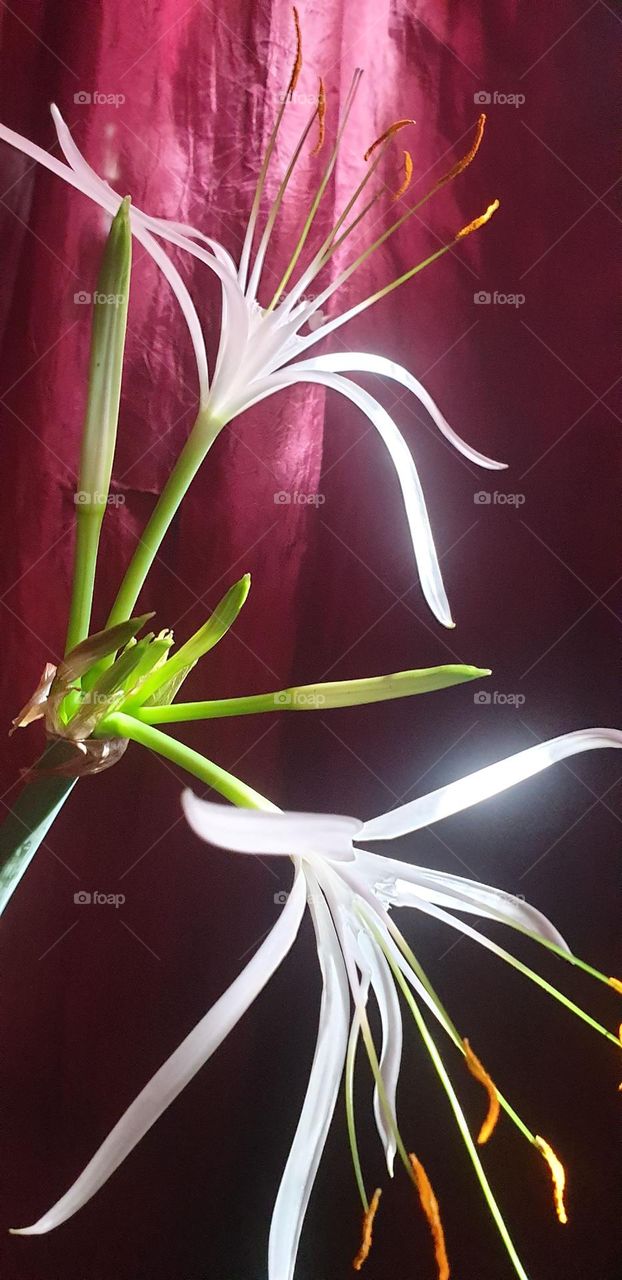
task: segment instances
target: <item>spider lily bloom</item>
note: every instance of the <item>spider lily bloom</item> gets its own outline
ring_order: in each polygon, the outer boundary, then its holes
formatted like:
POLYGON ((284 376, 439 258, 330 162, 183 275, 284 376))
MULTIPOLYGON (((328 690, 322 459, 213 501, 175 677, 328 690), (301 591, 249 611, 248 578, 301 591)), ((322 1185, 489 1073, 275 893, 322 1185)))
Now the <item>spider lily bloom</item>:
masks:
POLYGON ((249 807, 242 810, 202 801, 187 791, 182 800, 191 828, 212 844, 244 854, 293 857, 293 886, 278 920, 244 969, 129 1107, 72 1187, 46 1214, 19 1234, 41 1234, 54 1228, 84 1206, 221 1043, 271 977, 295 941, 307 903, 315 930, 323 985, 317 1044, 301 1114, 276 1200, 269 1238, 268 1280, 292 1280, 305 1215, 345 1071, 347 1121, 355 1173, 364 1210, 363 1241, 354 1263, 358 1270, 368 1254, 379 1192, 368 1198, 358 1151, 353 1099, 353 1080, 358 1039, 362 1038, 375 1083, 374 1116, 391 1175, 396 1154, 415 1185, 431 1228, 440 1277, 450 1274, 439 1209, 422 1161, 408 1153, 398 1125, 396 1097, 402 1057, 402 1018, 398 995, 403 994, 442 1084, 484 1194, 518 1277, 528 1280, 493 1193, 453 1085, 422 1012, 424 1006, 463 1055, 467 1069, 485 1086, 488 1106, 478 1141, 480 1145, 489 1139, 501 1107, 545 1162, 551 1177, 558 1218, 565 1221, 563 1166, 546 1140, 531 1131, 493 1082, 467 1040, 463 1040, 390 912, 394 906, 415 908, 468 936, 522 972, 617 1046, 619 1039, 515 957, 460 918, 472 914, 514 927, 602 981, 618 986, 574 956, 552 923, 530 904, 490 886, 368 852, 361 844, 418 830, 495 794, 578 752, 603 747, 622 747, 622 732, 611 729, 591 729, 564 735, 526 750, 367 822, 343 816, 281 812, 250 790, 238 802, 249 807), (366 1011, 372 992, 380 1014, 383 1047, 378 1055, 366 1011))
MULTIPOLYGON (((392 213, 389 226, 333 278, 323 284, 334 257, 382 198, 402 200, 412 176, 411 154, 404 152, 404 181, 392 193, 377 172, 396 133, 414 121, 400 120, 386 130, 365 154, 366 171, 330 231, 297 272, 337 160, 338 152, 362 73, 355 72, 335 138, 286 269, 275 288, 265 285, 266 260, 271 238, 293 172, 315 123, 320 127, 316 153, 324 144, 326 104, 324 85, 281 179, 260 234, 260 217, 281 123, 302 66, 299 23, 296 16, 298 47, 289 87, 281 103, 261 166, 239 262, 222 245, 194 227, 149 215, 132 205, 131 224, 135 236, 156 261, 176 294, 190 333, 197 363, 200 403, 199 416, 142 539, 109 620, 115 622, 130 615, 147 572, 174 513, 217 434, 228 421, 273 393, 301 382, 315 383, 336 391, 358 406, 377 430, 396 468, 424 596, 436 617, 446 626, 453 626, 416 465, 396 423, 376 399, 342 374, 368 372, 392 379, 420 400, 445 438, 471 462, 494 470, 505 466, 476 451, 454 432, 421 383, 406 369, 382 356, 358 352, 307 357, 312 347, 430 264, 491 218, 498 201, 435 252, 359 303, 325 321, 321 311, 358 268, 419 210, 428 199, 471 164, 481 141, 485 117, 480 117, 471 149, 420 199, 397 218, 392 213), (211 384, 202 327, 186 286, 159 241, 184 249, 216 275, 223 289, 219 344, 211 384), (309 287, 320 291, 309 301, 309 287)), ((56 106, 51 111, 66 164, 10 129, 0 126, 0 137, 71 184, 109 213, 115 214, 121 197, 85 162, 56 106)))

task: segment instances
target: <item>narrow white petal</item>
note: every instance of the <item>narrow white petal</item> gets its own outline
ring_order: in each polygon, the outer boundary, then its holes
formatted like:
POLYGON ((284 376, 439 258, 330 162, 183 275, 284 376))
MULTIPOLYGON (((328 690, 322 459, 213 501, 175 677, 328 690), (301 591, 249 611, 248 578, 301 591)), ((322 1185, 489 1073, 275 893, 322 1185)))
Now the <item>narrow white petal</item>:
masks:
POLYGON ((156 1073, 123 1115, 74 1184, 62 1198, 32 1226, 21 1229, 14 1234, 33 1235, 48 1232, 70 1217, 96 1193, 159 1117, 219 1046, 256 998, 289 951, 297 935, 305 908, 306 888, 303 872, 298 868, 292 890, 274 927, 241 973, 156 1073))
POLYGON ((465 913, 485 917, 515 928, 526 930, 545 942, 551 942, 567 951, 571 951, 562 936, 548 918, 534 906, 504 890, 473 880, 448 873, 438 872, 379 855, 361 851, 361 859, 357 856, 355 868, 357 874, 362 872, 366 882, 385 900, 390 900, 393 905, 417 907, 419 898, 465 913))
POLYGON ((332 857, 354 857, 353 842, 363 824, 357 819, 337 815, 291 812, 268 812, 238 808, 200 799, 188 788, 181 798, 186 817, 195 833, 210 843, 235 852, 258 854, 279 854, 283 855, 322 854, 332 857))
POLYGON ((622 731, 608 728, 592 728, 565 734, 522 751, 449 784, 363 824, 359 839, 366 840, 390 839, 422 828, 483 801, 533 776, 553 764, 580 752, 601 748, 622 748, 622 731))
POLYGON ((304 1218, 334 1112, 344 1068, 348 1037, 350 1014, 349 993, 342 956, 331 917, 322 895, 311 887, 309 902, 315 928, 323 985, 316 1049, 300 1118, 278 1192, 271 1224, 269 1246, 268 1280, 293 1280, 296 1259, 304 1218))
MULTIPOLYGON (((454 626, 445 592, 422 489, 415 463, 404 438, 388 412, 368 393, 347 379, 335 375, 310 371, 302 374, 303 381, 320 384, 335 390, 349 399, 363 411, 377 430, 388 450, 396 470, 401 489, 423 593, 433 613, 442 624, 448 627, 454 626)), ((300 375, 293 377, 285 369, 282 375, 273 375, 270 380, 273 390, 300 380, 300 375)))
MULTIPOLYGON (((401 1064, 403 1036, 401 1011, 394 980, 384 955, 370 934, 362 934, 359 938, 359 946, 369 969, 373 989, 380 1013, 382 1032, 382 1047, 380 1059, 380 1070, 391 1112, 396 1116, 396 1095, 401 1064)), ((392 1178, 396 1148, 395 1137, 388 1125, 376 1086, 374 1093, 374 1112, 377 1129, 385 1150, 388 1172, 392 1178)))
POLYGON ((384 357, 370 353, 348 352, 334 353, 317 356, 311 360, 297 363, 288 367, 290 371, 313 371, 374 373, 394 380, 414 394, 424 406, 441 433, 461 454, 483 468, 494 470, 506 469, 507 464, 498 462, 475 450, 453 430, 422 383, 417 379, 404 367, 384 357))

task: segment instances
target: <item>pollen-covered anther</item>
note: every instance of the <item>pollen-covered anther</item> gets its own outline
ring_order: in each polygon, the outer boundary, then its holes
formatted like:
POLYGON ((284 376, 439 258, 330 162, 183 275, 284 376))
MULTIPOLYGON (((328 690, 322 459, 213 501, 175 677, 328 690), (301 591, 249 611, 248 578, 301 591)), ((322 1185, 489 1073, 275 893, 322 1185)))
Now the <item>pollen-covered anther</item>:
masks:
POLYGON ((409 151, 405 150, 403 153, 403 176, 401 184, 397 191, 394 193, 393 200, 396 201, 403 196, 408 189, 412 180, 413 172, 413 164, 412 157, 409 151))
POLYGON ((564 1200, 564 1194, 566 1182, 566 1175, 564 1167, 548 1142, 540 1136, 535 1136, 535 1145, 541 1153, 549 1168, 552 1178, 555 1209, 559 1222, 565 1225, 568 1221, 564 1200))
POLYGON ((295 89, 302 69, 302 37, 299 17, 297 8, 293 6, 292 10, 295 28, 296 38, 296 53, 291 75, 287 91, 286 97, 292 98, 295 89))
POLYGON ((325 138, 326 96, 324 82, 321 76, 319 82, 317 108, 318 130, 318 139, 311 153, 312 156, 317 155, 321 150, 324 144, 325 138))
POLYGON ((362 1267, 369 1255, 372 1246, 373 1230, 373 1226, 379 1203, 380 1197, 382 1193, 379 1187, 374 1192, 373 1196, 369 1205, 363 1216, 362 1225, 362 1236, 360 1248, 352 1264, 354 1270, 360 1271, 362 1267))
POLYGON ((471 164, 479 149, 483 137, 486 120, 486 116, 483 112, 479 117, 476 126, 475 134, 473 142, 467 153, 450 168, 450 170, 440 179, 439 186, 443 185, 458 176, 471 164))
POLYGON ((408 125, 413 125, 416 123, 413 119, 405 118, 395 122, 378 137, 370 146, 364 154, 364 160, 368 161, 371 156, 381 144, 389 139, 400 130, 408 125))
POLYGON ((461 229, 457 234, 455 238, 456 241, 465 238, 473 232, 477 230, 488 222, 499 207, 500 203, 496 198, 488 207, 484 213, 461 229))
POLYGON ((443 1230, 438 1203, 424 1167, 414 1154, 409 1153, 409 1157, 422 1208, 428 1222, 433 1239, 438 1270, 438 1280, 449 1280, 450 1270, 443 1230))
POLYGON ((615 990, 622 995, 622 981, 618 979, 610 976, 607 980, 609 985, 615 990))
POLYGON ((467 1066, 473 1077, 486 1089, 489 1101, 488 1112, 481 1127, 477 1140, 479 1145, 484 1145, 490 1138, 496 1126, 500 1111, 500 1106, 496 1088, 489 1074, 471 1048, 468 1039, 463 1039, 467 1066))

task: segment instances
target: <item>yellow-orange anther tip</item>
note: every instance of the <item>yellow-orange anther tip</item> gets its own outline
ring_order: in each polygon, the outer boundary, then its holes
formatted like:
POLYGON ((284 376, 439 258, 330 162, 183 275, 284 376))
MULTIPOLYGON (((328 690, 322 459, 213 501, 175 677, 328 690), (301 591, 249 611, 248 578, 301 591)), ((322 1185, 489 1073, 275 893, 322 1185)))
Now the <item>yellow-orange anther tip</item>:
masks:
POLYGON ((622 995, 622 981, 618 979, 610 976, 607 980, 609 985, 615 990, 622 995))
POLYGON ((422 1208, 429 1225, 433 1240, 438 1271, 438 1280, 449 1280, 450 1271, 439 1207, 436 1197, 424 1167, 414 1154, 409 1153, 409 1158, 422 1208))
POLYGON ((471 1048, 469 1041, 465 1038, 463 1042, 467 1066, 473 1077, 486 1089, 488 1096, 488 1112, 481 1127, 477 1140, 479 1145, 484 1145, 492 1135, 499 1119, 500 1107, 497 1091, 493 1081, 481 1062, 471 1048))
POLYGON ((302 67, 302 39, 300 22, 297 7, 293 6, 292 11, 294 22, 296 38, 296 51, 295 58, 286 96, 291 98, 296 87, 302 67))
POLYGON ((324 82, 321 76, 319 82, 317 106, 316 112, 318 121, 318 138, 315 146, 311 152, 312 157, 316 155, 321 151, 324 144, 325 138, 326 97, 324 82))
POLYGON ((374 1192, 373 1196, 368 1208, 363 1215, 362 1230, 362 1237, 360 1249, 353 1261, 353 1269, 359 1272, 369 1255, 372 1246, 373 1230, 373 1226, 379 1203, 380 1198, 382 1193, 379 1187, 374 1192))
POLYGON ((560 1223, 564 1225, 568 1222, 564 1201, 564 1194, 566 1182, 566 1175, 564 1167, 548 1142, 540 1136, 535 1136, 535 1145, 541 1153, 549 1168, 553 1184, 554 1203, 557 1216, 560 1223))
POLYGON ((413 164, 412 157, 409 151, 405 150, 403 153, 403 179, 400 186, 393 196, 393 200, 396 201, 402 197, 408 189, 412 180, 413 172, 413 164))
POLYGON ((501 203, 496 198, 488 207, 484 213, 461 229, 455 237, 456 241, 465 238, 473 232, 477 230, 488 222, 499 207, 501 203))
POLYGON ((404 118, 395 122, 378 137, 370 146, 365 153, 363 158, 366 162, 378 147, 385 141, 389 140, 396 133, 408 125, 414 125, 416 121, 410 118, 404 118))

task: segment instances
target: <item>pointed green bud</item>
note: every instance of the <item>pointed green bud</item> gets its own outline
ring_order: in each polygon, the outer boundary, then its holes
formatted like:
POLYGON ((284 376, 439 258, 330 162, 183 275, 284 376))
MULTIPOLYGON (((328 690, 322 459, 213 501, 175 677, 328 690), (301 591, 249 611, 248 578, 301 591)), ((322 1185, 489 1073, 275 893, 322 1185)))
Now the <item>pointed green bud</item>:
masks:
POLYGON ((146 678, 137 694, 129 699, 123 706, 123 712, 132 713, 147 702, 160 701, 159 692, 165 690, 172 697, 196 662, 214 647, 228 631, 236 619, 247 598, 251 581, 250 574, 246 574, 229 589, 205 624, 161 666, 146 678), (169 685, 174 681, 174 692, 170 692, 169 685))
POLYGON ((487 676, 491 674, 490 669, 480 669, 472 666, 453 664, 418 670, 409 670, 373 678, 308 685, 287 689, 273 695, 275 704, 289 710, 327 709, 367 704, 430 692, 487 676))
POLYGON ((84 422, 77 492, 74 496, 77 526, 73 588, 66 648, 73 648, 89 631, 95 572, 101 525, 109 500, 109 488, 116 442, 130 284, 131 258, 130 201, 126 196, 113 220, 107 240, 93 299, 93 313, 86 413, 84 422))

